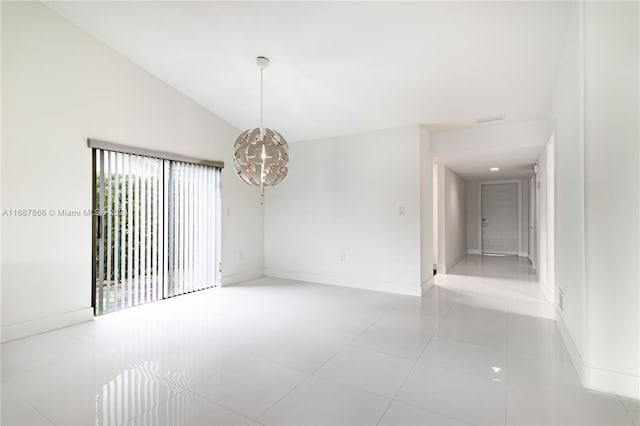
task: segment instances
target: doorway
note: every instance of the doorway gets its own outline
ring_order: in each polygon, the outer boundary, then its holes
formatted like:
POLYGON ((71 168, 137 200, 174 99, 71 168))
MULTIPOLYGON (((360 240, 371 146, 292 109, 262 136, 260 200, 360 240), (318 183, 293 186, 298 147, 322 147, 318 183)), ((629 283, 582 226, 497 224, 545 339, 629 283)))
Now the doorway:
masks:
POLYGON ((481 250, 483 254, 518 255, 519 240, 518 236, 519 224, 519 189, 517 181, 516 182, 484 183, 480 185, 481 195, 480 199, 481 207, 481 222, 480 226, 481 234, 481 250))

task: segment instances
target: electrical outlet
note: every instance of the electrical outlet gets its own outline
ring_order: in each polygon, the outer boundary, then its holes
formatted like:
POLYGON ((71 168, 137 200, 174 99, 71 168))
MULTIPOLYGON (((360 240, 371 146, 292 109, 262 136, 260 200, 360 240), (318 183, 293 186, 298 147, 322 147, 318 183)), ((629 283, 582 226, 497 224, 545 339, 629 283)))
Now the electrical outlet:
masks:
POLYGON ((346 253, 344 253, 340 254, 340 258, 339 256, 341 262, 344 263, 346 262, 346 253))
POLYGON ((405 216, 405 210, 404 206, 399 206, 398 211, 399 216, 405 216))

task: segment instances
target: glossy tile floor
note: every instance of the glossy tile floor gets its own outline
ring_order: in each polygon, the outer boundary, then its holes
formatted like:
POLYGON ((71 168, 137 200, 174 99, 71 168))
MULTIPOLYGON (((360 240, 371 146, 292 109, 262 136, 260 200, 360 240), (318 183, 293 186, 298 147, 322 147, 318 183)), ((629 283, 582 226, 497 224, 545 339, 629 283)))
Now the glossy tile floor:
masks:
POLYGON ((102 317, 94 321, 2 345, 2 424, 82 424, 167 424, 408 425, 507 424, 598 425, 639 424, 639 403, 635 401, 582 389, 552 320, 553 309, 544 300, 526 262, 519 258, 469 256, 456 266, 450 275, 437 276, 437 284, 422 298, 265 278, 226 288, 209 290, 102 317))

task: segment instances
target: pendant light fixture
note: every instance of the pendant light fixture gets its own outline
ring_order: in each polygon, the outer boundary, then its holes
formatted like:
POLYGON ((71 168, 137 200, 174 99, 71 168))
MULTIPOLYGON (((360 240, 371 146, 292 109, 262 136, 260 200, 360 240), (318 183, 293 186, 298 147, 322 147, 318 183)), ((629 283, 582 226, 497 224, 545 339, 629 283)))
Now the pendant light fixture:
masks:
POLYGON ((234 158, 235 170, 239 178, 248 185, 260 186, 261 204, 263 203, 265 186, 274 186, 281 182, 287 175, 288 151, 288 145, 283 136, 274 130, 263 127, 263 72, 270 62, 268 58, 260 56, 256 61, 260 71, 260 127, 248 129, 239 135, 234 144, 235 153, 234 158))

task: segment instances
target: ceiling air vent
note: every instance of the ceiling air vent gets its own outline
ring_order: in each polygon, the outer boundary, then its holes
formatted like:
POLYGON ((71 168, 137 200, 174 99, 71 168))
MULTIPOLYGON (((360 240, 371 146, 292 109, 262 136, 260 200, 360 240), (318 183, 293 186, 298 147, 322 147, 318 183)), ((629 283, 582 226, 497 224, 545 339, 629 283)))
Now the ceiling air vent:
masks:
POLYGON ((492 116, 489 116, 476 119, 476 121, 478 124, 482 124, 492 122, 501 121, 504 117, 501 115, 496 115, 492 116))

